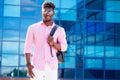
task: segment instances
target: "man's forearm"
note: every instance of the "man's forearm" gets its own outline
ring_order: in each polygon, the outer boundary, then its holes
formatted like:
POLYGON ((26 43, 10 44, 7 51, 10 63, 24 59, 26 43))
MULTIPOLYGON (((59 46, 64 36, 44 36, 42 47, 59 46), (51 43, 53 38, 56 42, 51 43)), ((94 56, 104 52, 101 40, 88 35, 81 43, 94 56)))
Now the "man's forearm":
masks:
POLYGON ((60 44, 54 42, 52 46, 59 51, 61 50, 61 48, 60 44))
POLYGON ((25 53, 26 61, 26 65, 31 64, 31 62, 30 58, 31 54, 29 53, 25 53))

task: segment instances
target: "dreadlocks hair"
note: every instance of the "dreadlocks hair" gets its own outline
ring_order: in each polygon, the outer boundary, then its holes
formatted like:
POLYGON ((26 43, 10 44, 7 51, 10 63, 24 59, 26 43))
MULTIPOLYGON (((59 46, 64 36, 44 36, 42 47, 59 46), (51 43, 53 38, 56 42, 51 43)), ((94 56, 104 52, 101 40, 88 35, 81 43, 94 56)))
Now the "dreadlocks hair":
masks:
POLYGON ((46 1, 42 4, 42 8, 52 8, 54 11, 55 5, 55 4, 51 2, 47 1, 46 1))

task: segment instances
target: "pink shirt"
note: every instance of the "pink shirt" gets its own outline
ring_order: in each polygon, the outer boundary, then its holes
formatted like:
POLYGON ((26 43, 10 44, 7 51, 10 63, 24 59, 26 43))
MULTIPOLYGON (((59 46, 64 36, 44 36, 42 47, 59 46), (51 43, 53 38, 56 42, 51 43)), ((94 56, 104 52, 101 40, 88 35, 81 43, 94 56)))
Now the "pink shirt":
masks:
MULTIPOLYGON (((27 32, 25 43, 24 53, 30 53, 32 56, 32 64, 35 66, 33 67, 40 70, 44 70, 45 64, 48 64, 51 68, 52 69, 57 69, 58 67, 58 63, 56 55, 57 50, 54 48, 52 48, 52 51, 53 57, 51 56, 50 47, 47 42, 48 35, 49 35, 51 30, 55 24, 54 22, 52 26, 48 26, 48 27, 42 22, 44 21, 40 21, 40 22, 30 25, 27 32)), ((65 51, 67 48, 66 34, 64 30, 64 28, 60 27, 58 27, 53 37, 54 37, 54 42, 58 43, 57 42, 61 45, 61 51, 65 51)))

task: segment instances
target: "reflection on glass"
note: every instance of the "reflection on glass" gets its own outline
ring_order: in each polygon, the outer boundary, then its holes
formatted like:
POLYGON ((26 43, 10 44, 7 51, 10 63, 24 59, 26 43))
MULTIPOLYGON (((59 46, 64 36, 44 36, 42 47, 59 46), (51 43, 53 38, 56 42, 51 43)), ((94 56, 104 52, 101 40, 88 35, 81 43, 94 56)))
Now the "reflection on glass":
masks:
POLYGON ((104 10, 104 2, 106 1, 102 0, 86 0, 85 3, 86 1, 85 5, 87 8, 87 9, 100 10, 104 10), (98 5, 99 5, 99 6, 98 7, 98 5))
POLYGON ((0 40, 2 40, 2 30, 0 30, 0 40))
POLYGON ((83 58, 81 57, 77 57, 76 60, 76 68, 83 68, 83 58))
POLYGON ((95 69, 103 68, 103 63, 101 59, 86 59, 85 62, 85 67, 86 69, 89 68, 93 68, 91 69, 97 68, 95 69))
POLYGON ((20 6, 14 6, 4 5, 4 16, 16 17, 20 17, 20 6))
POLYGON ((84 14, 83 10, 79 10, 77 13, 77 20, 79 21, 83 21, 84 19, 84 14))
MULTIPOLYGON (((21 4, 23 5, 30 6, 37 6, 37 5, 36 1, 38 0, 21 0, 21 4)), ((42 1, 37 1, 40 2, 42 1)))
POLYGON ((67 9, 73 8, 71 9, 76 9, 76 0, 61 0, 61 8, 69 8, 67 9))
POLYGON ((105 69, 108 70, 120 70, 120 63, 119 65, 120 59, 105 59, 105 69))
MULTIPOLYGON (((76 21, 76 10, 64 9, 61 10, 60 19, 62 20, 75 21, 76 21), (72 16, 71 17, 71 15, 72 15, 72 16)), ((65 5, 66 5, 66 4, 65 3, 65 5)))
POLYGON ((17 70, 19 69, 16 67, 1 67, 1 75, 5 77, 6 76, 13 77, 18 76, 17 70), (14 75, 14 73, 15 73, 15 74, 14 75))
MULTIPOLYGON (((108 57, 114 57, 114 46, 106 46, 105 49, 105 53, 106 51, 105 56, 108 57)), ((109 44, 110 44, 110 43, 109 42, 109 44)))
POLYGON ((91 46, 93 45, 89 46, 85 46, 85 56, 95 56, 96 55, 95 50, 95 46, 91 46))
POLYGON ((86 15, 87 20, 99 20, 103 21, 104 17, 103 19, 103 12, 87 12, 87 17, 86 15))
POLYGON ((34 19, 21 19, 21 30, 27 30, 28 27, 32 24, 36 22, 36 20, 34 19))
POLYGON ((119 5, 120 7, 120 1, 118 0, 106 0, 106 6, 105 4, 106 10, 111 11, 120 11, 119 5))
POLYGON ((25 67, 19 67, 19 77, 28 77, 27 72, 27 68, 25 67))
MULTIPOLYGON (((7 53, 12 54, 13 53, 18 54, 18 42, 3 42, 2 51, 3 53, 7 53)), ((8 58, 8 60, 9 60, 9 59, 8 58)))
POLYGON ((20 0, 11 0, 13 1, 9 0, 4 0, 4 4, 9 4, 16 5, 20 5, 20 0))
POLYGON ((20 19, 18 18, 4 18, 4 29, 19 29, 20 23, 20 19))
POLYGON ((75 57, 65 57, 65 61, 64 64, 60 64, 59 67, 62 68, 75 68, 75 57))
POLYGON ((2 66, 18 66, 18 55, 12 55, 6 54, 2 54, 2 66))
POLYGON ((21 16, 24 17, 33 17, 33 18, 37 17, 36 14, 36 12, 37 8, 33 7, 22 7, 21 10, 21 16))
POLYGON ((59 10, 55 10, 55 15, 53 17, 54 20, 59 20, 60 16, 60 14, 59 10))
POLYGON ((15 30, 4 30, 3 33, 3 40, 7 40, 16 41, 17 40, 18 42, 19 38, 19 32, 15 30))

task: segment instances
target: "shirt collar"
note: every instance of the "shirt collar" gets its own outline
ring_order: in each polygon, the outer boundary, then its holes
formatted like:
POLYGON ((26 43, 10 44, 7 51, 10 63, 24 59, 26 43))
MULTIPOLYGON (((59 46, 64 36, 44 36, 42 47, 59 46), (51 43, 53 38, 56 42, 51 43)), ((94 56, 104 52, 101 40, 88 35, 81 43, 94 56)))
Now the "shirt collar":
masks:
MULTIPOLYGON (((40 21, 40 25, 42 25, 46 26, 43 21, 44 20, 40 21)), ((48 26, 51 28, 53 28, 55 25, 54 20, 52 26, 48 26)))

